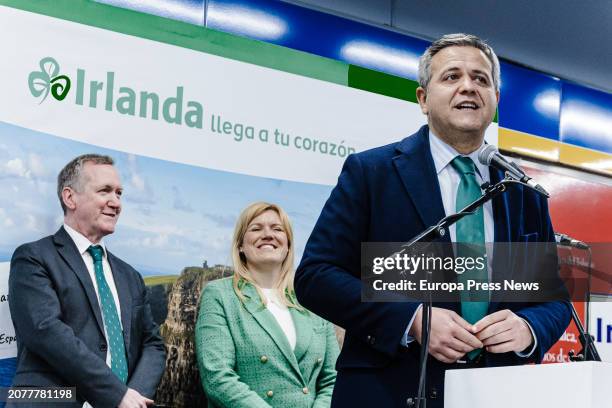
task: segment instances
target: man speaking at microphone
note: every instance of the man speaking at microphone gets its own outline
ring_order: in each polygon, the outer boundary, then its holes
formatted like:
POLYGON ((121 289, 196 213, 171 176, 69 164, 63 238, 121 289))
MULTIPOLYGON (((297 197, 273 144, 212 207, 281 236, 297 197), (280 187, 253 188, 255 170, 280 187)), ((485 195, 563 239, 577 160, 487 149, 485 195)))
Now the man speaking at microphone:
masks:
MULTIPOLYGON (((428 124, 402 141, 349 156, 308 242, 295 279, 296 293, 301 304, 326 319, 346 329, 344 345, 337 363, 338 374, 331 407, 375 406, 386 407, 406 407, 408 398, 416 396, 418 387, 422 308, 419 302, 361 302, 360 256, 361 242, 406 242, 447 215, 457 212, 482 194, 480 187, 483 182, 495 183, 503 178, 503 173, 480 163, 478 155, 484 143, 485 131, 494 118, 499 98, 500 76, 499 62, 492 48, 474 35, 450 34, 434 42, 420 58, 417 97, 428 124)), ((570 311, 566 302, 532 303, 496 304, 485 302, 456 302, 433 308, 432 315, 426 396, 428 408, 443 407, 444 372, 448 369, 522 364, 541 361, 545 352, 555 343, 569 323, 570 311)), ((554 236, 545 199, 533 191, 520 186, 510 189, 449 229, 451 241, 481 244, 495 242, 554 242, 554 236)))

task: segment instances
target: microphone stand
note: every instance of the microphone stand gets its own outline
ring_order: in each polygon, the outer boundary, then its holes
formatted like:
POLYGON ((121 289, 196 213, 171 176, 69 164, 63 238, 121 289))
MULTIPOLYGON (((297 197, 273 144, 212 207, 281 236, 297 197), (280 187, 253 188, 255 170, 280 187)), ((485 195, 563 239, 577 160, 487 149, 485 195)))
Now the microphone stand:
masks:
MULTIPOLYGON (((506 191, 508 185, 521 185, 535 191, 540 195, 548 196, 546 193, 539 190, 526 183, 514 179, 506 172, 506 177, 502 180, 495 184, 485 183, 480 187, 485 191, 480 197, 457 213, 444 217, 436 224, 429 227, 406 243, 401 247, 408 248, 419 242, 430 242, 435 241, 446 236, 448 227, 454 224, 464 217, 471 214, 488 201, 506 191)), ((407 404, 409 408, 426 408, 427 402, 427 398, 425 394, 427 371, 427 359, 429 352, 429 340, 431 329, 431 322, 432 298, 430 292, 427 301, 423 303, 422 322, 422 332, 420 362, 420 369, 418 395, 407 399, 407 404)), ((428 276, 432 272, 427 272, 428 276)))
POLYGON ((585 322, 587 326, 586 331, 577 314, 577 312, 572 302, 569 302, 573 320, 579 332, 579 340, 581 344, 582 350, 577 354, 572 350, 568 353, 570 361, 601 361, 601 357, 599 355, 595 345, 593 336, 589 332, 588 328, 590 316, 590 304, 591 277, 592 271, 591 272, 592 253, 590 247, 588 247, 589 260, 588 263, 588 279, 585 303, 585 322))
POLYGON ((573 320, 579 332, 579 338, 582 348, 581 352, 577 354, 572 350, 568 353, 570 361, 601 361, 601 359, 596 348, 593 340, 593 336, 586 332, 578 316, 575 308, 570 301, 570 306, 573 320))

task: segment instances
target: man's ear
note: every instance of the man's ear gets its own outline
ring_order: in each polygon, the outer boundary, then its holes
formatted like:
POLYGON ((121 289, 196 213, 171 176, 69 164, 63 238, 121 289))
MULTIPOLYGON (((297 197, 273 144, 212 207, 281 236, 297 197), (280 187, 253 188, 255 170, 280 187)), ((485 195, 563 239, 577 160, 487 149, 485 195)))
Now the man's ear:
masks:
POLYGON ((421 108, 422 113, 426 115, 428 114, 427 99, 427 93, 425 89, 419 86, 416 91, 416 94, 417 100, 421 108))
POLYGON ((75 194, 74 190, 69 187, 65 187, 62 191, 62 200, 67 209, 74 210, 75 210, 76 206, 75 198, 75 194))

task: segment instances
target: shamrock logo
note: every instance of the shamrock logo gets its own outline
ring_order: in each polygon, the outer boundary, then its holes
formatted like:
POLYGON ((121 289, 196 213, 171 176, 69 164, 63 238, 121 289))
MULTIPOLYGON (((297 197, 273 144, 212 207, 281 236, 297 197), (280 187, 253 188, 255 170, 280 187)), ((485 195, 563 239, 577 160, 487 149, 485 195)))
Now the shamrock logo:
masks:
POLYGON ((42 95, 41 103, 45 100, 50 92, 56 100, 61 101, 66 97, 70 89, 71 81, 66 75, 58 75, 60 69, 59 65, 55 59, 51 57, 47 57, 40 60, 39 65, 41 70, 37 71, 31 72, 28 79, 30 91, 34 97, 38 97, 42 95))

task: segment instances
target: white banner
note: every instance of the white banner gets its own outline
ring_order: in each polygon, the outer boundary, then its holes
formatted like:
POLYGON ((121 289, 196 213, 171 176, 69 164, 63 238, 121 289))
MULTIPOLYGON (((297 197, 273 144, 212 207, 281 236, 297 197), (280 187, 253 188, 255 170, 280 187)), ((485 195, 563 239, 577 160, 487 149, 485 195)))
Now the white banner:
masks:
POLYGON ((612 362, 612 297, 608 296, 601 296, 593 295, 591 298, 590 322, 589 331, 594 338, 595 344, 602 361, 612 362))
POLYGON ((15 334, 9 308, 8 287, 8 281, 10 262, 0 262, 0 359, 15 357, 17 356, 17 347, 15 334))
MULTIPOLYGON (((3 61, 0 71, 4 80, 3 97, 0 101, 0 120, 23 127, 116 150, 213 169, 285 180, 334 185, 345 157, 350 153, 397 141, 412 133, 426 121, 417 104, 383 96, 335 84, 92 27, 0 6, 0 33, 5 40, 0 45, 3 61)), ((486 135, 491 143, 497 143, 497 125, 493 124, 486 135)))

